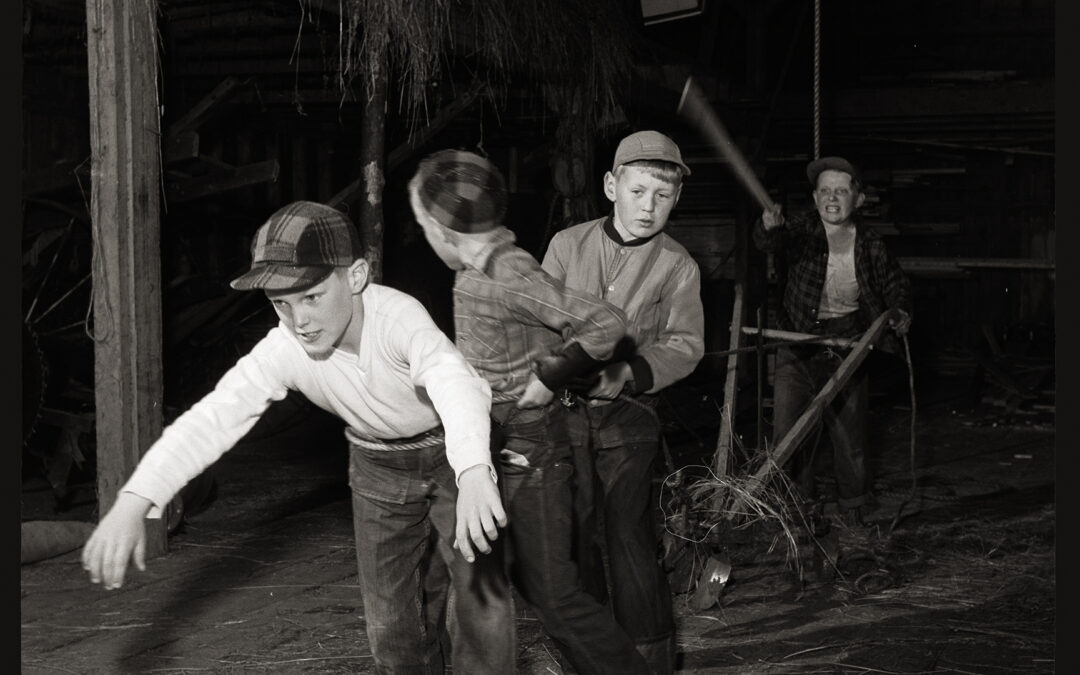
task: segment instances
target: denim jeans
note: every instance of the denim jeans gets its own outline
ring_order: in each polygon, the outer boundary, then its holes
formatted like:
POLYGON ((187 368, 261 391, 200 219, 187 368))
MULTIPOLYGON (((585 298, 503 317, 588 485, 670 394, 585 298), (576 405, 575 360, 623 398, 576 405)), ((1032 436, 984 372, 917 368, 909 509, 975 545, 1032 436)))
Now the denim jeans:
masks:
POLYGON ((510 552, 510 577, 519 592, 535 611, 546 631, 575 670, 583 675, 600 674, 649 673, 646 663, 629 637, 602 604, 583 590, 571 555, 572 517, 571 481, 573 472, 565 409, 557 402, 544 408, 519 410, 511 403, 493 406, 493 433, 502 439, 502 447, 514 454, 504 455, 499 464, 500 480, 509 518, 510 552))
MULTIPOLYGON (((863 363, 823 411, 820 422, 828 432, 833 450, 832 458, 836 481, 838 506, 845 510, 864 505, 870 500, 871 485, 866 460, 866 413, 868 397, 868 375, 863 363)), ((792 427, 842 362, 843 356, 828 349, 816 347, 778 348, 774 379, 773 443, 778 443, 792 427)), ((815 477, 821 426, 817 426, 791 456, 787 469, 803 498, 809 500, 817 499, 815 477)))
POLYGON ((578 397, 568 412, 570 434, 576 472, 574 504, 577 527, 577 559, 586 579, 586 590, 603 602, 608 596, 605 585, 610 586, 611 605, 615 618, 645 657, 653 673, 671 673, 674 669, 674 617, 668 580, 659 563, 656 516, 651 498, 654 464, 659 452, 660 428, 653 396, 638 396, 631 402, 619 400, 604 405, 590 406, 578 397), (606 548, 610 584, 605 581, 602 548, 606 548))
POLYGON ((514 608, 500 543, 496 541, 492 553, 480 556, 470 565, 454 548, 457 489, 454 474, 447 462, 443 445, 415 450, 369 450, 353 445, 350 450, 349 481, 352 489, 357 562, 369 641, 377 673, 440 675, 445 671, 437 618, 426 615, 432 609, 425 604, 423 560, 435 540, 439 555, 447 566, 451 587, 446 606, 454 672, 499 675, 514 672, 516 659, 514 608))

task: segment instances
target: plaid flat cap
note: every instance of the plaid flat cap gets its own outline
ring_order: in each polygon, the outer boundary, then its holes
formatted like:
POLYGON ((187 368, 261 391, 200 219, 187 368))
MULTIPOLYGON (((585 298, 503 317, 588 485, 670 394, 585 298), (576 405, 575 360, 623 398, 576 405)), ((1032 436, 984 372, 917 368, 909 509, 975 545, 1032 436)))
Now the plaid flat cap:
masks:
POLYGON ((363 254, 357 231, 345 214, 329 206, 309 201, 297 201, 278 209, 257 231, 252 242, 252 262, 250 270, 230 282, 231 287, 238 290, 266 289, 273 290, 288 290, 312 285, 327 277, 334 267, 349 266, 363 254))
POLYGON ((420 162, 417 172, 420 177, 418 195, 423 206, 434 219, 447 228, 461 233, 472 234, 490 231, 501 224, 507 208, 508 196, 504 179, 498 168, 488 160, 471 152, 456 150, 441 150, 430 155, 420 162))

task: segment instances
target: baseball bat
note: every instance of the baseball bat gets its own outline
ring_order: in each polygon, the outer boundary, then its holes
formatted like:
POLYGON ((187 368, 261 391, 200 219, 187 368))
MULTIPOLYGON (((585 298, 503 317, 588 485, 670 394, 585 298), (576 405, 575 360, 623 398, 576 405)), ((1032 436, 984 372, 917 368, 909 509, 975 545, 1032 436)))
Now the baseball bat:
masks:
POLYGON ((733 141, 716 113, 706 100, 700 88, 690 75, 685 83, 676 112, 686 118, 699 129, 710 142, 721 158, 727 162, 741 185, 747 189, 763 210, 771 210, 775 208, 775 204, 738 147, 733 141))

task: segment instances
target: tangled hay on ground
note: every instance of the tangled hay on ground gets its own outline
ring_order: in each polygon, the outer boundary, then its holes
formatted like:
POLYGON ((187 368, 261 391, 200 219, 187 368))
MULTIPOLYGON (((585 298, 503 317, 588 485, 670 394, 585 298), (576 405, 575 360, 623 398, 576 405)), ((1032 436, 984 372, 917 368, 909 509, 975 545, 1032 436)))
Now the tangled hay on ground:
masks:
POLYGON ((663 482, 660 504, 665 530, 665 558, 670 564, 680 549, 689 548, 695 552, 690 566, 695 569, 719 546, 734 542, 756 545, 762 537, 767 539, 764 552, 767 556, 782 548, 784 565, 795 569, 801 581, 804 571, 799 542, 807 537, 814 543, 813 529, 785 477, 781 475, 769 484, 761 485, 750 478, 729 475, 719 476, 709 466, 689 465, 670 473, 663 482))

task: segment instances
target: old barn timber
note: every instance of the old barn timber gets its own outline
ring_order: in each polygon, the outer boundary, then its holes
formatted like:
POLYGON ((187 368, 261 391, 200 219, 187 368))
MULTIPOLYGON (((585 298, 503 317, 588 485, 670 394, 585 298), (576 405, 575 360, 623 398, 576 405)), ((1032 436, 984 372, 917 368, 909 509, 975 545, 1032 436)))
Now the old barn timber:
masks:
MULTIPOLYGON (((98 451, 97 488, 101 514, 106 512, 143 453, 161 433, 163 391, 159 201, 160 189, 160 115, 158 101, 156 22, 157 7, 155 1, 87 0, 87 31, 92 169, 91 219, 97 256, 93 274, 96 441, 98 451)), ((166 551, 166 519, 159 519, 147 528, 147 554, 152 556, 166 551)))

